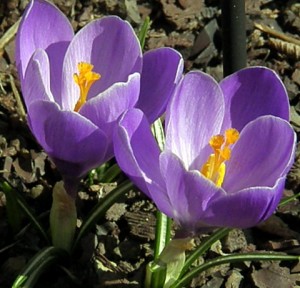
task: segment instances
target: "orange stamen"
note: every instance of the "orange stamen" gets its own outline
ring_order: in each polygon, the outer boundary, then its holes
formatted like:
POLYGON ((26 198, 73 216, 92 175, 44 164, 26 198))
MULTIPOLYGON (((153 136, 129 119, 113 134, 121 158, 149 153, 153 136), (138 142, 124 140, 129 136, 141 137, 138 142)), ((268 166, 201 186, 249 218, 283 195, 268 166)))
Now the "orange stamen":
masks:
POLYGON ((84 103, 86 102, 88 93, 91 87, 94 83, 96 81, 100 79, 101 75, 92 71, 94 67, 93 65, 85 62, 80 62, 78 65, 78 69, 79 73, 74 73, 73 78, 75 82, 79 87, 80 91, 80 96, 75 106, 74 111, 78 112, 84 103))
POLYGON ((210 138, 209 143, 215 153, 210 154, 209 158, 203 165, 201 169, 201 173, 207 178, 214 182, 220 188, 223 183, 226 171, 226 166, 225 161, 230 160, 231 156, 231 150, 229 146, 234 144, 238 141, 239 137, 239 133, 235 128, 230 128, 225 131, 225 137, 222 135, 216 135, 210 138))

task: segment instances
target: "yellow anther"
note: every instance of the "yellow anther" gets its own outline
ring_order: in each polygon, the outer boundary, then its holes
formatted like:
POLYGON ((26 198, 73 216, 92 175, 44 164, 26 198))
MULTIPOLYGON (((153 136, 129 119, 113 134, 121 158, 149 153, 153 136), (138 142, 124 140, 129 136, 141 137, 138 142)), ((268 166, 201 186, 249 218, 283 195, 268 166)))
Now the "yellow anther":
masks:
POLYGON ((88 93, 91 87, 94 83, 96 81, 100 79, 101 75, 92 71, 94 67, 93 65, 85 62, 80 62, 78 65, 78 69, 79 73, 74 73, 73 78, 75 82, 79 87, 80 91, 80 96, 75 106, 74 111, 79 111, 79 110, 86 101, 88 93))
POLYGON ((228 129, 225 132, 226 144, 228 145, 232 145, 236 143, 239 138, 239 133, 236 129, 232 128, 228 129))
POLYGON ((216 184, 216 186, 221 187, 224 180, 225 175, 226 171, 226 166, 225 161, 230 160, 231 156, 231 150, 229 146, 234 144, 238 141, 239 137, 239 133, 235 128, 231 128, 225 131, 225 137, 222 135, 216 135, 210 138, 209 145, 213 148, 214 153, 210 154, 207 161, 203 165, 201 169, 201 173, 207 178, 216 184))
POLYGON ((224 136, 222 135, 216 135, 212 137, 211 138, 209 142, 210 146, 214 149, 220 149, 223 144, 225 141, 224 136))

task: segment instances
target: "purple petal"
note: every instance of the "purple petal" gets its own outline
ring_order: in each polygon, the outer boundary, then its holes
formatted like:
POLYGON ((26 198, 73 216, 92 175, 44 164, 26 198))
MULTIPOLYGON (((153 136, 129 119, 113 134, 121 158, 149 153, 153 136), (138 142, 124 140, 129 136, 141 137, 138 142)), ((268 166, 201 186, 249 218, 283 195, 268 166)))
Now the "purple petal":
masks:
MULTIPOLYGON (((222 92, 215 80, 210 75, 200 72, 191 72, 186 75, 177 87, 168 107, 166 114, 166 147, 178 156, 185 164, 187 169, 200 153, 207 146, 211 136, 219 133, 222 124, 224 113, 224 102, 222 92)), ((209 151, 201 153, 200 158, 197 162, 202 163, 206 160, 209 151)), ((199 169, 202 167, 196 167, 199 169)))
POLYGON ((230 194, 211 202, 207 210, 206 216, 204 220, 208 225, 215 226, 246 228, 254 226, 260 222, 266 220, 275 210, 281 198, 285 182, 285 178, 280 178, 277 182, 274 187, 270 188, 266 187, 254 187, 243 190, 236 193, 230 194))
POLYGON ((115 83, 120 82, 127 82, 129 75, 137 72, 141 73, 142 58, 141 49, 137 38, 132 27, 128 23, 115 16, 108 16, 92 22, 87 25, 76 34, 67 51, 63 67, 63 82, 62 95, 69 95, 63 101, 63 108, 73 110, 75 104, 79 97, 79 90, 73 79, 73 74, 78 72, 77 68, 78 62, 86 62, 94 65, 94 72, 101 74, 101 79, 95 82, 89 92, 88 98, 90 99, 95 96, 104 91, 115 83))
POLYGON ((228 162, 223 186, 225 190, 231 193, 250 187, 261 186, 273 187, 279 178, 286 175, 292 163, 295 148, 296 138, 294 131, 288 122, 277 117, 271 116, 263 116, 248 124, 243 130, 238 141, 233 148, 231 158, 228 162))
POLYGON ((180 54, 176 50, 169 48, 159 48, 145 53, 143 57, 143 67, 141 79, 141 88, 140 97, 136 107, 142 110, 145 114, 150 122, 154 122, 165 110, 167 104, 174 90, 175 86, 182 76, 183 66, 183 60, 180 54))
POLYGON ((16 64, 19 71, 19 75, 22 82, 29 61, 33 53, 38 49, 45 49, 49 55, 51 67, 55 76, 59 79, 59 75, 55 73, 61 74, 62 60, 67 47, 74 35, 72 26, 65 15, 55 6, 47 1, 39 0, 33 0, 27 7, 20 24, 16 39, 16 64))
MULTIPOLYGON (((183 228, 194 230, 199 224, 205 216, 207 207, 212 200, 221 197, 224 193, 223 189, 217 187, 210 181, 206 179, 196 171, 187 171, 182 162, 175 154, 167 151, 161 154, 160 161, 162 174, 165 180, 168 197, 172 207, 172 215, 170 215, 165 212, 168 216, 173 217, 183 228)), ((153 199, 159 208, 158 200, 153 199)))
POLYGON ((22 90, 24 100, 28 109, 31 103, 39 100, 54 101, 53 96, 50 90, 50 81, 49 60, 47 55, 45 51, 38 49, 33 55, 29 62, 28 67, 26 71, 24 84, 22 90))
POLYGON ((277 116, 286 120, 289 120, 289 104, 286 90, 278 75, 273 71, 265 67, 251 67, 239 71, 225 78, 220 84, 225 97, 225 107, 226 109, 224 122, 222 130, 232 127, 240 131, 241 131, 246 124, 260 116, 267 115, 277 116))
POLYGON ((87 118, 91 121, 103 131, 106 135, 109 143, 106 159, 110 159, 113 155, 113 151, 112 138, 115 127, 116 122, 122 113, 128 109, 133 108, 136 103, 138 99, 140 89, 140 74, 136 73, 130 76, 127 83, 117 83, 112 86, 108 89, 99 95, 91 99, 87 102, 83 106, 79 112, 82 115, 87 118))
POLYGON ((114 148, 115 156, 120 167, 130 178, 146 195, 150 196, 149 188, 154 191, 163 198, 165 197, 163 190, 164 184, 161 177, 159 167, 159 156, 160 152, 157 144, 150 130, 150 125, 141 110, 135 109, 131 109, 125 112, 120 121, 117 131, 114 136, 114 148))
POLYGON ((44 149, 54 161, 63 176, 78 178, 86 174, 89 170, 102 164, 104 156, 106 152, 107 142, 106 137, 102 131, 90 121, 79 114, 69 111, 61 111, 56 103, 51 102, 39 101, 31 104, 28 111, 30 128, 37 139, 44 149))

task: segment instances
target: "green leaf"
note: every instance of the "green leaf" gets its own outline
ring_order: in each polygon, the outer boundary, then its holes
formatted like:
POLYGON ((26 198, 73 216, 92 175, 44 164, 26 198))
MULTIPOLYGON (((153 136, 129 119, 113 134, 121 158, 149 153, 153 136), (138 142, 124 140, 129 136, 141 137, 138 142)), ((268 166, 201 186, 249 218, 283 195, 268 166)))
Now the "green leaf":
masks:
POLYGON ((10 186, 5 180, 3 183, 0 183, 0 189, 4 192, 6 199, 6 205, 7 219, 10 226, 14 234, 15 234, 21 229, 22 219, 23 217, 18 201, 17 191, 10 186))
POLYGON ((109 162, 108 162, 103 163, 103 164, 96 168, 91 170, 88 174, 87 181, 88 181, 88 185, 92 185, 94 184, 94 180, 95 178, 99 180, 99 178, 100 180, 109 168, 110 166, 109 162))
POLYGON ((185 264, 182 269, 181 273, 179 277, 180 279, 187 272, 192 264, 201 256, 207 251, 210 249, 210 248, 214 243, 227 235, 231 229, 229 228, 221 228, 219 229, 213 233, 200 244, 187 258, 185 264))
POLYGON ((116 188, 112 191, 98 203, 90 213, 85 221, 83 222, 75 241, 73 246, 73 250, 74 250, 81 239, 99 220, 103 217, 108 209, 121 197, 127 192, 131 190, 135 186, 128 180, 126 180, 116 188))
POLYGON ((161 151, 164 149, 165 141, 165 137, 164 130, 161 119, 159 117, 153 124, 151 127, 152 133, 154 136, 156 140, 161 151))
POLYGON ((248 261, 300 261, 300 256, 298 256, 283 254, 269 252, 267 253, 255 253, 235 254, 218 257, 209 261, 208 261, 201 265, 193 269, 182 278, 174 282, 169 288, 180 288, 184 287, 190 283, 192 279, 201 273, 213 267, 224 264, 228 263, 232 263, 248 261))
MULTIPOLYGON (((31 209, 25 201, 19 194, 18 197, 18 203, 24 213, 29 219, 31 223, 36 229, 44 239, 48 245, 50 242, 50 240, 48 235, 43 227, 40 222, 37 216, 32 213, 31 210, 31 209)), ((47 213, 48 215, 48 212, 47 213)))
POLYGON ((278 207, 286 205, 291 202, 295 200, 300 197, 300 193, 297 193, 297 194, 287 197, 286 197, 280 201, 279 205, 278 206, 278 207))
POLYGON ((138 39, 139 39, 142 50, 144 49, 145 41, 148 31, 150 27, 150 18, 147 16, 144 21, 142 25, 138 34, 138 39))
MULTIPOLYGON (((0 187, 4 192, 9 194, 9 197, 14 197, 13 201, 16 201, 20 210, 28 217, 31 223, 45 240, 48 245, 50 242, 49 238, 46 232, 43 227, 40 223, 36 215, 32 212, 30 207, 28 205, 24 199, 11 185, 6 182, 2 182, 4 183, 0 183, 0 187)), ((11 215, 10 217, 19 217, 20 216, 15 216, 11 215)), ((16 211, 16 214, 21 213, 16 211)), ((11 221, 15 221, 11 218, 10 222, 11 221)), ((10 212, 12 214, 14 210, 10 212)), ((16 208, 14 205, 14 209, 16 208)))
POLYGON ((118 164, 115 163, 109 168, 107 170, 99 180, 103 183, 110 183, 122 172, 118 165, 118 164))
POLYGON ((40 275, 55 263, 59 263, 69 255, 64 251, 64 250, 50 246, 38 252, 31 260, 26 266, 13 283, 12 288, 33 288, 35 284, 38 280, 40 275))

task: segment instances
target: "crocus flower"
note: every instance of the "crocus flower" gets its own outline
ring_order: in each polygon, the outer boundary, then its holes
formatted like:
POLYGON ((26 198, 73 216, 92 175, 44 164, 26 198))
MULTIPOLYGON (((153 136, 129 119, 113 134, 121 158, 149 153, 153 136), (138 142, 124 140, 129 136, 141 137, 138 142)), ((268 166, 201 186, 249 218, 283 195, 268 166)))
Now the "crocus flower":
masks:
POLYGON ((120 166, 144 193, 153 199, 159 209, 180 224, 182 228, 181 232, 196 232, 209 227, 235 227, 244 228, 256 225, 271 215, 281 198, 287 173, 293 161, 295 146, 295 134, 288 121, 289 115, 289 105, 286 91, 282 83, 273 71, 262 67, 245 68, 227 77, 219 84, 207 74, 200 72, 189 72, 178 85, 174 95, 167 107, 165 125, 166 141, 164 150, 160 151, 150 131, 147 119, 139 109, 131 109, 124 114, 119 122, 119 127, 115 136, 115 156, 120 166))
POLYGON ((66 182, 74 183, 91 169, 110 159, 113 155, 112 134, 116 121, 123 112, 129 108, 138 107, 144 111, 151 123, 163 113, 177 81, 180 79, 182 71, 182 59, 179 53, 172 49, 166 48, 157 49, 149 52, 142 56, 141 47, 132 27, 126 22, 115 16, 109 16, 93 21, 80 30, 75 36, 71 25, 67 18, 51 3, 41 0, 33 0, 27 7, 18 31, 16 42, 16 62, 19 73, 23 95, 28 113, 28 120, 30 128, 35 137, 57 166, 66 182))

